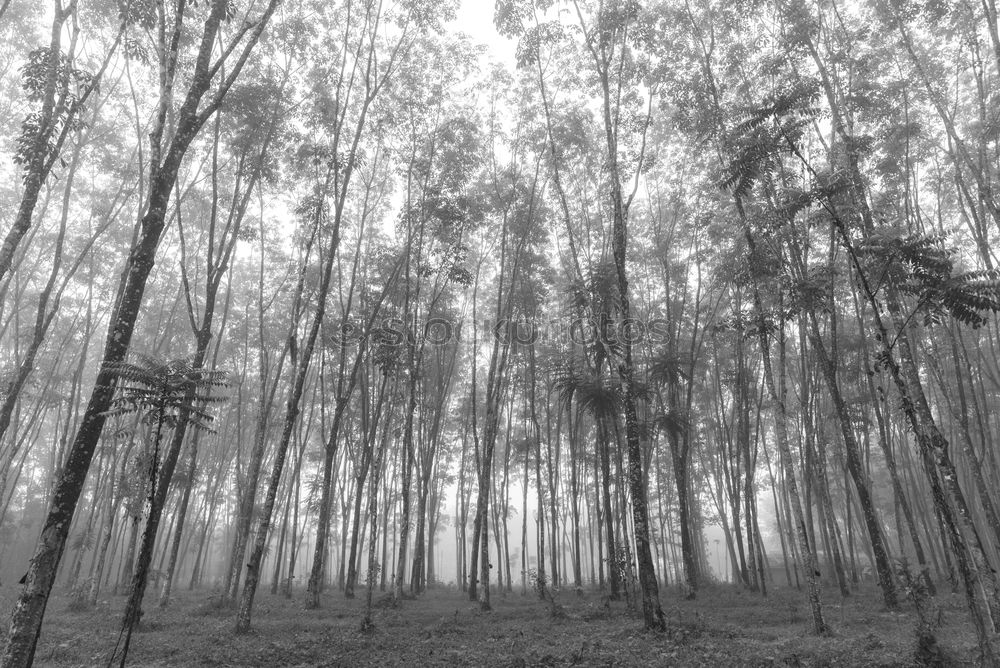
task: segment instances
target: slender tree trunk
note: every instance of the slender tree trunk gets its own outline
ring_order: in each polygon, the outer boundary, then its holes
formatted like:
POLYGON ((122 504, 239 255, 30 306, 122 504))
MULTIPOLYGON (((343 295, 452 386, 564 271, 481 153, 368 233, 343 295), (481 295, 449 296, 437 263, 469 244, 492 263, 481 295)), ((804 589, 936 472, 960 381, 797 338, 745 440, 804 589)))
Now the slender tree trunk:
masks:
POLYGON ((169 603, 171 591, 179 556, 182 536, 182 530, 185 525, 186 518, 192 489, 194 485, 197 461, 197 446, 200 433, 196 431, 191 441, 185 485, 177 514, 177 529, 174 534, 166 573, 158 604, 160 608, 165 608, 169 603))
MULTIPOLYGON (((16 604, 0 663, 10 667, 31 665, 43 616, 79 497, 114 394, 116 380, 106 365, 124 360, 131 340, 146 284, 165 223, 166 212, 182 159, 188 147, 210 114, 218 108, 228 87, 238 74, 277 5, 277 0, 270 1, 237 62, 228 75, 225 86, 217 92, 208 106, 199 111, 200 102, 212 83, 210 60, 220 26, 228 8, 227 2, 215 0, 206 20, 189 90, 177 115, 174 134, 162 162, 157 161, 151 170, 150 195, 138 238, 130 255, 104 350, 102 367, 67 459, 65 467, 56 484, 51 504, 21 593, 16 604)), ((169 54, 171 72, 176 61, 180 28, 179 21, 169 54)), ((153 134, 162 133, 162 121, 153 134)), ((183 13, 183 4, 177 11, 183 13)))

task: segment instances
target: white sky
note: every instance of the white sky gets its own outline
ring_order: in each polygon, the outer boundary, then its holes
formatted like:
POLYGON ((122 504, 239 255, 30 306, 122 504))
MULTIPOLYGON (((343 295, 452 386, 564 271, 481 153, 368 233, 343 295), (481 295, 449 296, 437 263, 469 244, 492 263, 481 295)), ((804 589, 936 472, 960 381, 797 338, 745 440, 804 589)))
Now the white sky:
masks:
POLYGON ((485 44, 489 49, 489 56, 496 60, 501 61, 513 66, 517 44, 515 40, 506 39, 498 34, 493 24, 494 4, 493 0, 461 0, 456 20, 448 24, 449 29, 467 33, 477 43, 485 44))

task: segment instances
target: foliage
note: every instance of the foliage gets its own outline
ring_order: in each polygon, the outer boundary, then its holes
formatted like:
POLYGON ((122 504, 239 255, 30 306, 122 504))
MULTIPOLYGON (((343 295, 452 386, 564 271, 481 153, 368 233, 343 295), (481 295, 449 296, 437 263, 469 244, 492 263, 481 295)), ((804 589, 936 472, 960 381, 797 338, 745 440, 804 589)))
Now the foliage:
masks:
MULTIPOLYGON (((160 441, 185 418, 194 430, 223 432, 211 448, 192 449, 171 483, 190 492, 191 509, 183 523, 170 502, 166 527, 203 554, 202 569, 213 573, 234 532, 220 524, 244 498, 250 519, 270 513, 263 557, 310 549, 324 490, 336 498, 328 560, 350 536, 352 502, 374 493, 386 534, 373 537, 398 548, 404 495, 429 532, 447 526, 471 540, 486 417, 497 418, 502 447, 490 480, 488 549, 495 551, 515 493, 527 490, 546 508, 545 543, 559 557, 579 557, 582 580, 601 566, 619 574, 635 604, 632 471, 645 475, 656 569, 664 580, 684 515, 695 544, 724 524, 740 538, 759 528, 768 563, 793 539, 786 481, 844 469, 836 422, 874 449, 863 458, 878 515, 931 500, 897 440, 913 401, 902 390, 926 384, 926 406, 962 476, 954 479, 974 516, 960 533, 984 532, 997 424, 988 409, 996 403, 1000 117, 994 19, 978 3, 900 2, 818 3, 501 0, 492 9, 499 40, 488 47, 450 24, 457 2, 285 2, 212 119, 200 126, 184 156, 159 153, 175 136, 199 43, 196 30, 212 8, 225 9, 225 26, 212 41, 207 101, 221 91, 261 3, 126 0, 63 4, 62 51, 45 46, 49 6, 0 2, 0 202, 0 227, 5 233, 23 189, 18 176, 42 163, 70 167, 44 179, 28 233, 0 284, 0 397, 12 407, 10 430, 0 435, 0 530, 11 564, 36 540, 40 516, 67 459, 96 372, 116 385, 104 439, 76 497, 94 505, 93 530, 69 532, 68 549, 94 556, 103 525, 118 535, 140 525, 146 497, 156 488, 160 441), (97 342, 121 298, 119 268, 133 266, 153 212, 164 222, 131 346, 166 351, 186 340, 201 314, 216 309, 208 356, 231 373, 238 400, 222 408, 225 374, 143 355, 96 370, 97 342), (632 347, 641 453, 630 470, 622 453, 624 401, 619 375, 625 354, 615 228, 623 230, 632 319, 666 324, 667 341, 637 341, 632 347), (378 485, 352 482, 370 433, 387 449, 378 485), (310 364, 302 343, 321 304, 325 341, 350 333, 351 347, 324 345, 310 364), (447 319, 455 336, 414 359, 422 325, 447 319), (598 566, 599 549, 569 549, 574 539, 606 541, 605 514, 625 540, 598 566), (150 208, 157 166, 169 163, 179 175, 162 210, 150 208), (541 336, 492 359, 499 311, 522 339, 541 336), (914 355, 899 385, 882 376, 902 369, 900 321, 914 355), (781 419, 792 450, 788 469, 772 446, 781 419), (293 451, 275 471, 274 436, 290 432, 293 451), (35 357, 26 355, 34 327, 52 322, 35 357), (176 81, 169 78, 172 28, 178 28, 176 81), (835 370, 829 385, 817 363, 824 346, 835 370), (300 369, 302 393, 294 412, 285 404, 300 369), (344 411, 336 439, 328 432, 334 404, 344 411), (22 391, 12 383, 21 364, 32 373, 22 391), (602 481, 614 502, 597 517, 602 481), (101 88, 91 70, 110 53, 101 88), (740 503, 756 489, 761 515, 740 503), (325 444, 335 452, 329 479, 324 477, 325 444), (329 293, 319 291, 326 261, 332 269, 329 293), (257 490, 274 479, 273 508, 257 490), (201 293, 204 278, 217 279, 218 295, 201 293), (892 457, 905 475, 890 487, 892 457), (355 350, 359 381, 347 390, 355 350), (611 465, 606 481, 594 440, 611 465), (686 477, 687 513, 676 484, 686 477), (274 518, 288 517, 279 543, 274 518), (764 351, 775 377, 764 382, 764 351), (834 386, 845 406, 835 415, 834 386)), ((457 590, 377 613, 358 635, 356 619, 334 623, 349 662, 496 662, 496 643, 449 645, 438 636, 504 635, 505 656, 524 663, 892 663, 909 656, 912 613, 883 617, 859 603, 857 616, 885 626, 874 640, 857 619, 842 619, 844 646, 802 635, 804 600, 780 587, 767 602, 736 588, 708 586, 701 599, 737 610, 723 626, 679 606, 666 635, 633 639, 625 607, 581 589, 580 608, 555 602, 571 581, 561 567, 532 582, 546 603, 507 596, 494 617, 459 612, 457 590), (763 632, 745 626, 758 615, 787 622, 763 632)), ((306 664, 330 633, 278 602, 275 624, 309 628, 303 649, 267 635, 211 645, 208 630, 169 618, 211 647, 209 661, 267 664, 272 658, 306 664)), ((957 609, 947 594, 931 601, 908 574, 899 575, 918 616, 918 661, 933 662, 941 645, 971 646, 957 622, 933 618, 933 608, 957 609)), ((78 662, 101 637, 74 640, 50 622, 41 637, 55 664, 78 662)), ((810 497, 837 527, 856 509, 839 480, 810 497)), ((432 583, 453 563, 448 539, 431 534, 421 546, 437 563, 432 583)), ((940 554, 936 522, 913 527, 913 535, 940 554)), ((287 559, 274 576, 290 592, 307 574, 286 574, 287 559)), ((199 613, 231 610, 225 592, 199 613)), ((198 662, 184 646, 169 661, 198 662)), ((983 538, 991 562, 996 536, 983 538)), ((345 620, 357 610, 332 604, 345 620)))
POLYGON ((210 424, 215 418, 206 408, 205 404, 225 402, 228 398, 209 394, 206 390, 227 386, 226 372, 194 368, 188 359, 161 360, 144 354, 135 354, 132 361, 125 361, 106 365, 105 370, 119 381, 118 393, 108 417, 133 413, 140 413, 144 422, 151 425, 161 424, 170 427, 175 427, 182 412, 188 415, 188 425, 196 429, 213 431, 210 424))
POLYGON ((23 122, 14 157, 14 163, 26 165, 38 158, 46 162, 55 153, 63 127, 68 125, 67 130, 77 130, 83 127, 79 111, 83 90, 94 84, 92 74, 75 66, 69 56, 61 52, 54 57, 49 47, 43 47, 31 51, 21 71, 23 88, 29 102, 34 103, 40 107, 29 112, 23 122), (47 117, 43 103, 47 95, 53 95, 51 117, 47 117))
POLYGON ((619 410, 621 402, 620 387, 606 378, 589 374, 573 368, 565 368, 556 377, 554 381, 554 388, 563 403, 568 406, 575 400, 578 407, 599 420, 612 420, 619 410))
MULTIPOLYGON (((743 111, 735 128, 725 139, 728 151, 735 157, 727 164, 720 182, 722 187, 731 191, 736 199, 748 198, 753 188, 778 168, 781 156, 791 151, 802 138, 806 129, 819 113, 816 105, 818 90, 814 82, 803 80, 788 89, 771 95, 760 105, 748 107, 743 111)), ((794 198, 791 203, 796 205, 802 200, 794 198)))
POLYGON ((988 323, 990 314, 1000 312, 1000 272, 993 270, 956 271, 954 252, 945 247, 945 237, 940 235, 902 235, 887 231, 870 236, 858 251, 868 261, 871 273, 880 276, 879 284, 890 281, 903 291, 917 298, 916 312, 922 315, 925 325, 940 324, 948 314, 957 321, 975 328, 988 323))

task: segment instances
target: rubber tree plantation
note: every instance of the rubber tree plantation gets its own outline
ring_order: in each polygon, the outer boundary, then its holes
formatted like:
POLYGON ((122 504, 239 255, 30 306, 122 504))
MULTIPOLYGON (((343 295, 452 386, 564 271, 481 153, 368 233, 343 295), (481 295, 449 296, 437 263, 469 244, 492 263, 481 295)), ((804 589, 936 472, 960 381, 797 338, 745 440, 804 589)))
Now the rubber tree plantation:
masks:
POLYGON ((496 0, 0 0, 0 596, 0 666, 543 665, 769 665, 1000 666, 1000 20, 994 0, 496 0))

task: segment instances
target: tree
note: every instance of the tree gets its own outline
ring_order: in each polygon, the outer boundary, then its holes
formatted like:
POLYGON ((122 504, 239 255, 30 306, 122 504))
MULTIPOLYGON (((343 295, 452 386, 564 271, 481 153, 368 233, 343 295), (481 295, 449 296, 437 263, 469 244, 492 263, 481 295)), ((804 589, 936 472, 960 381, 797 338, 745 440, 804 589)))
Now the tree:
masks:
POLYGON ((39 106, 24 119, 15 161, 23 167, 24 190, 15 218, 0 247, 0 282, 10 270, 18 247, 31 225, 33 215, 44 183, 61 157, 62 148, 72 133, 82 127, 81 117, 88 98, 97 90, 103 75, 121 42, 128 23, 128 16, 122 16, 118 32, 96 75, 75 66, 77 29, 73 31, 68 53, 62 52, 62 39, 67 22, 72 18, 71 26, 76 27, 77 2, 72 0, 64 7, 61 0, 54 0, 50 44, 31 52, 23 69, 23 86, 30 102, 39 106))
MULTIPOLYGON (((605 134, 611 226, 612 252, 617 282, 618 301, 615 323, 622 335, 615 355, 618 361, 617 371, 622 385, 629 477, 639 577, 642 595, 645 628, 664 630, 665 620, 658 598, 658 585, 650 545, 649 513, 647 508, 646 479, 643 468, 639 418, 637 412, 638 394, 630 328, 634 326, 630 299, 627 260, 628 236, 627 227, 629 210, 637 190, 637 183, 627 195, 623 187, 623 167, 619 152, 622 148, 620 90, 630 83, 621 78, 627 68, 629 77, 635 77, 641 72, 629 49, 638 15, 638 7, 630 3, 617 3, 603 7, 594 17, 595 23, 589 27, 578 2, 576 8, 587 48, 597 75, 605 134)), ((640 117, 638 122, 640 142, 634 169, 641 172, 649 117, 648 112, 644 120, 640 117)))
POLYGON ((176 123, 172 137, 164 143, 166 116, 175 79, 186 4, 181 0, 173 17, 173 26, 165 26, 160 41, 162 63, 161 94, 151 137, 150 189, 139 235, 135 242, 119 290, 119 295, 103 353, 102 371, 98 375, 90 400, 68 455, 67 463, 54 491, 53 500, 11 621, 2 659, 7 666, 26 666, 31 664, 45 609, 72 520, 115 389, 115 377, 109 369, 124 360, 134 331, 147 279, 152 268, 180 164, 190 144, 208 119, 219 107, 242 69, 278 4, 278 0, 270 0, 257 20, 244 24, 229 41, 220 60, 211 60, 221 25, 227 16, 228 2, 214 0, 205 20, 188 90, 176 115, 176 123), (203 106, 202 101, 214 81, 218 86, 203 106), (227 72, 222 73, 222 65, 228 62, 227 72))
POLYGON ((199 360, 161 360, 137 354, 133 362, 110 363, 106 371, 117 380, 117 395, 108 416, 139 412, 143 421, 152 426, 152 442, 148 468, 147 522, 142 537, 142 545, 124 614, 121 631, 109 662, 113 663, 120 656, 120 666, 125 665, 132 634, 141 616, 141 603, 148 577, 148 571, 157 524, 165 499, 162 489, 169 480, 161 481, 161 449, 165 428, 178 432, 189 426, 199 429, 210 429, 209 424, 214 418, 206 409, 207 404, 226 400, 209 394, 205 390, 226 385, 224 371, 202 371, 199 360))

